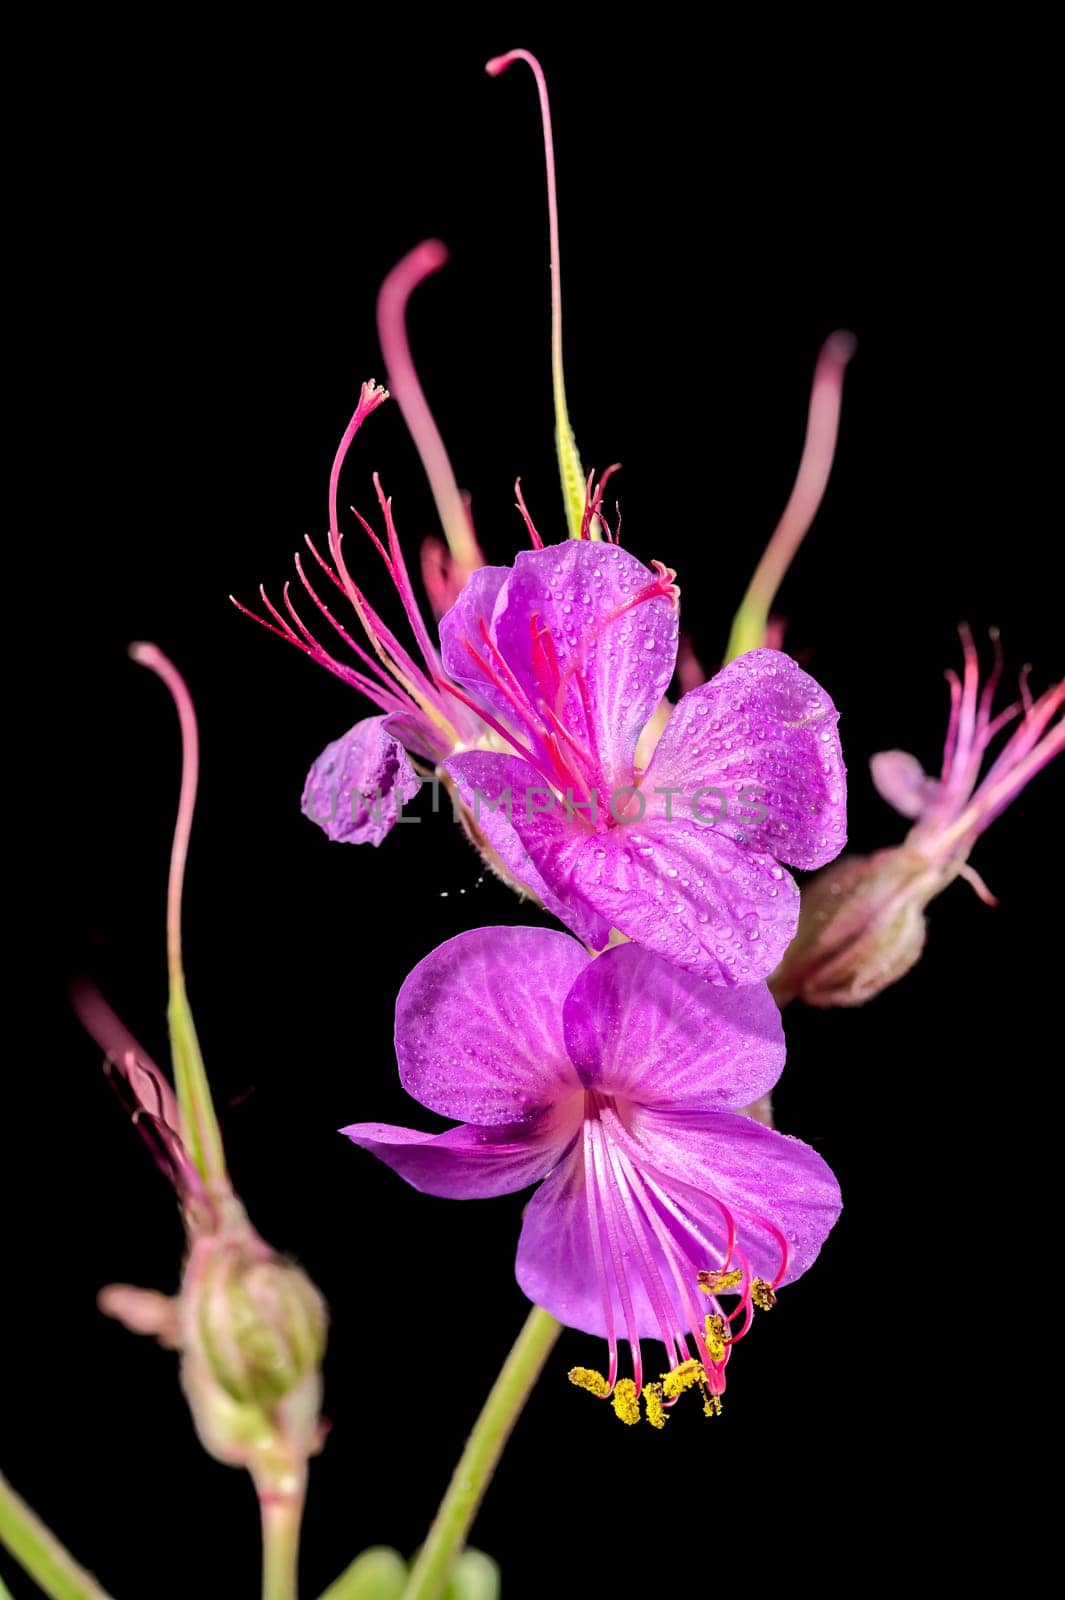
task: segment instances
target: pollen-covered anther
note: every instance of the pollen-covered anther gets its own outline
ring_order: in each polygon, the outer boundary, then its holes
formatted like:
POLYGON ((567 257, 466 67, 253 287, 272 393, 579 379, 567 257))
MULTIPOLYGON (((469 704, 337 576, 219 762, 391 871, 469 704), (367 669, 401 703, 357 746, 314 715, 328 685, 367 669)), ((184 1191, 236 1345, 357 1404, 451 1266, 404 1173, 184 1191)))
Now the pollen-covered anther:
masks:
POLYGON ((675 1398, 696 1384, 705 1381, 705 1373, 701 1363, 693 1358, 683 1362, 662 1377, 662 1391, 666 1397, 675 1398))
POLYGON ((703 1415, 707 1417, 721 1416, 722 1411, 722 1402, 720 1396, 707 1391, 704 1394, 703 1415))
POLYGON ((638 1396, 635 1382, 629 1378, 623 1378, 616 1384, 612 1398, 612 1406, 619 1419, 627 1425, 633 1425, 639 1422, 640 1416, 638 1396))
POLYGON ((750 1287, 751 1300, 757 1309, 764 1311, 768 1311, 776 1304, 777 1296, 774 1290, 766 1280, 759 1278, 753 1278, 750 1287))
POLYGON ((646 1419, 651 1426, 657 1429, 663 1428, 667 1420, 667 1415, 663 1400, 663 1386, 659 1383, 648 1383, 643 1390, 643 1396, 645 1404, 646 1419))
POLYGON ((605 1377, 595 1370, 582 1367, 575 1367, 568 1372, 569 1381, 576 1386, 586 1390, 599 1398, 606 1398, 610 1392, 610 1387, 605 1377))
POLYGON ((724 1361, 727 1345, 731 1339, 731 1331, 724 1317, 719 1314, 709 1314, 705 1320, 705 1335, 708 1354, 715 1364, 724 1361))
POLYGON ((728 1271, 720 1270, 713 1271, 707 1270, 700 1270, 697 1275, 697 1285, 702 1292, 708 1295, 712 1295, 729 1290, 736 1287, 741 1283, 743 1276, 743 1269, 737 1268, 728 1271))

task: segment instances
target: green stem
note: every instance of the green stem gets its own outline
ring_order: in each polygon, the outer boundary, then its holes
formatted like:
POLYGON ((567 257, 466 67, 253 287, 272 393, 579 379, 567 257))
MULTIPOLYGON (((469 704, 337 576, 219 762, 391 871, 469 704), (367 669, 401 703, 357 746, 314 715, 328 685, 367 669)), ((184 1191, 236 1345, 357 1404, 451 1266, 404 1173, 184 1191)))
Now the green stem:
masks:
POLYGON ((547 1312, 534 1306, 506 1360, 471 1433, 426 1540, 412 1568, 401 1600, 437 1600, 466 1539, 503 1449, 561 1331, 561 1325, 547 1312))
POLYGON ((15 1492, 4 1478, 0 1475, 0 1540, 28 1574, 51 1600, 111 1600, 92 1576, 79 1565, 29 1507, 15 1492))
POLYGON ((263 1572, 262 1591, 263 1600, 296 1600, 298 1589, 298 1565, 300 1532, 304 1500, 303 1487, 296 1494, 280 1496, 263 1495, 260 1500, 262 1527, 263 1572))

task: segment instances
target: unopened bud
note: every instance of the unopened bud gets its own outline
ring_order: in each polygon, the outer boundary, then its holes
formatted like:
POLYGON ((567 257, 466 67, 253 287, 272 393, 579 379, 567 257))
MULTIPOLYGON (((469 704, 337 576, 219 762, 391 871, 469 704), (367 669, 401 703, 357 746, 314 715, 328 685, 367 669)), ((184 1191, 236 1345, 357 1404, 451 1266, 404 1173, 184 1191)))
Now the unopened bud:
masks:
POLYGON ((327 1315, 323 1299, 301 1268, 274 1255, 249 1227, 232 1234, 200 1237, 192 1246, 182 1289, 183 1354, 182 1379, 203 1445, 219 1460, 253 1467, 254 1459, 278 1454, 304 1460, 320 1447, 321 1362, 326 1344, 327 1315))
POLYGON ((925 908, 947 880, 921 856, 904 848, 884 850, 870 856, 850 856, 838 860, 803 887, 798 931, 769 985, 781 1007, 796 997, 816 1007, 861 1005, 905 975, 917 963, 926 938, 925 908))

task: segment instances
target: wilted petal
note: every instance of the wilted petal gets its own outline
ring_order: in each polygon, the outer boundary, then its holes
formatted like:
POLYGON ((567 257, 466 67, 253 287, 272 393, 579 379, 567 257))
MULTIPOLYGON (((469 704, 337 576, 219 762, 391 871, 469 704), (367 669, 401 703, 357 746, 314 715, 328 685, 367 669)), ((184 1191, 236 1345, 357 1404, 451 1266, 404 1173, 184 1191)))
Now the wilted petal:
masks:
POLYGON ((721 1201, 735 1220, 738 1240, 748 1259, 752 1273, 773 1282, 779 1271, 781 1254, 774 1228, 787 1240, 789 1261, 781 1282, 793 1281, 812 1264, 843 1207, 836 1179, 823 1159, 805 1143, 774 1131, 749 1118, 728 1112, 688 1114, 634 1106, 626 1118, 634 1160, 688 1187, 675 1192, 681 1207, 713 1218, 713 1206, 700 1197, 721 1201))
POLYGON ((686 694, 675 708, 641 785, 650 808, 667 804, 654 790, 679 790, 668 802, 675 816, 711 818, 714 830, 793 866, 810 870, 834 859, 846 842, 846 778, 837 730, 838 714, 826 692, 786 654, 759 648, 734 660, 710 681, 686 694))
POLYGON ((395 824, 403 801, 413 798, 421 784, 401 743, 385 728, 389 718, 372 717, 355 724, 344 736, 328 745, 312 766, 307 778, 302 801, 302 812, 321 827, 330 839, 343 842, 380 844, 395 824))
POLYGON ((899 749, 875 753, 870 760, 870 769, 874 785, 881 797, 900 814, 909 818, 918 818, 939 796, 941 786, 938 781, 928 776, 915 756, 899 749))
POLYGON ((395 1038, 401 1081, 411 1095, 441 1115, 485 1126, 536 1120, 546 1108, 577 1091, 580 1084, 566 1054, 562 1026, 562 1000, 589 959, 582 947, 565 933, 533 928, 489 927, 463 933, 445 942, 419 963, 405 981, 397 997, 395 1038))
POLYGON ((385 732, 397 740, 406 750, 434 764, 451 751, 451 742, 421 710, 389 713, 383 720, 382 725, 385 732))
POLYGON ((569 1055, 588 1089, 607 1084, 611 1092, 648 1104, 707 1110, 744 1107, 769 1092, 783 1069, 785 1054, 783 1030, 778 1008, 765 984, 749 984, 733 990, 715 986, 630 943, 607 951, 585 967, 569 992, 562 1012, 569 1055))
POLYGON ((576 1134, 576 1117, 567 1123, 560 1119, 545 1119, 541 1125, 462 1126, 434 1135, 391 1125, 368 1123, 354 1124, 339 1130, 353 1142, 374 1154, 420 1192, 457 1199, 492 1197, 517 1191, 538 1181, 556 1164, 567 1141, 576 1134))

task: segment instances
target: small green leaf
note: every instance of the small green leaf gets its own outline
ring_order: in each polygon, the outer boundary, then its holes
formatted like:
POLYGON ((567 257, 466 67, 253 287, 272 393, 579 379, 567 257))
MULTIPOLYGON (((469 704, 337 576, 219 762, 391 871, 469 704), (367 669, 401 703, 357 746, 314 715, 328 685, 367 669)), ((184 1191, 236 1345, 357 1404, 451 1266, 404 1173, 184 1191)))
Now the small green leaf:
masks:
POLYGON ((371 1547, 361 1553, 322 1595, 319 1600, 400 1600, 407 1580, 407 1565, 396 1550, 386 1547, 371 1547))
POLYGON ((443 1596, 443 1600, 499 1600, 501 1582, 499 1565, 490 1557, 477 1549, 467 1548, 458 1558, 443 1596))

